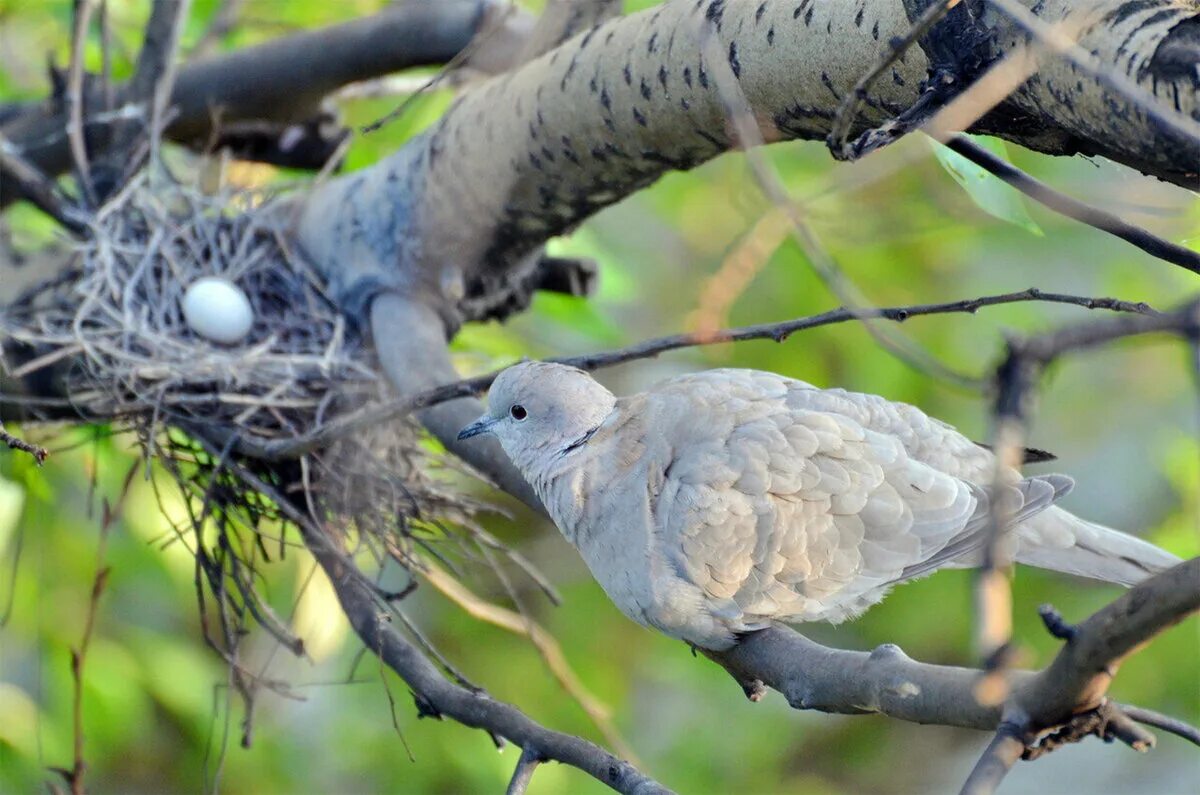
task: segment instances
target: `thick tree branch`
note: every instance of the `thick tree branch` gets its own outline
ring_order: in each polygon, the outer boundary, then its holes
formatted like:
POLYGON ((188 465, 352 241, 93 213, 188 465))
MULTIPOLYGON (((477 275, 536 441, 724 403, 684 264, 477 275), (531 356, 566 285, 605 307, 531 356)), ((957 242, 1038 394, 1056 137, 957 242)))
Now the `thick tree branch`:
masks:
MULTIPOLYGON (((222 55, 195 61, 180 68, 169 101, 176 115, 165 131, 167 138, 190 145, 205 147, 212 138, 214 126, 247 121, 303 123, 318 114, 321 99, 346 84, 415 66, 445 63, 466 46, 477 32, 484 6, 483 0, 440 0, 436 2, 413 2, 396 5, 376 15, 316 31, 301 33, 222 55)), ((0 130, 21 156, 44 174, 57 175, 71 167, 71 155, 65 130, 66 116, 51 102, 13 113, 0 130)), ((130 115, 125 109, 136 97, 136 86, 124 84, 114 90, 117 111, 99 122, 95 114, 102 109, 98 92, 87 92, 84 125, 92 146, 102 150, 110 123, 130 115)), ((0 208, 23 196, 16 185, 0 179, 0 208)))
POLYGON ((517 63, 524 63, 548 52, 571 38, 596 26, 602 22, 617 16, 621 13, 621 0, 549 0, 533 29, 517 63))
MULTIPOLYGON (((553 760, 576 767, 619 792, 640 795, 669 795, 670 790, 596 745, 581 738, 547 729, 510 704, 491 698, 488 694, 450 682, 429 659, 392 626, 390 608, 379 599, 378 590, 323 528, 318 527, 277 488, 235 462, 228 464, 243 480, 277 503, 286 518, 300 529, 305 544, 332 584, 344 613, 362 642, 406 682, 413 692, 419 714, 424 717, 448 717, 468 727, 483 729, 494 737, 506 738, 524 749, 532 747, 543 760, 553 760)), ((217 455, 217 447, 202 441, 212 455, 217 455)))
MULTIPOLYGON (((715 62, 700 46, 700 29, 715 29, 715 50, 737 81, 767 141, 795 138, 825 138, 848 91, 877 65, 893 38, 905 36, 929 2, 890 0, 861 4, 743 0, 668 3, 604 23, 514 71, 467 90, 432 129, 374 167, 331 181, 308 197, 299 236, 315 264, 330 277, 335 293, 350 314, 362 314, 373 293, 397 288, 439 309, 452 329, 460 319, 472 319, 471 297, 490 294, 532 266, 531 255, 546 241, 671 170, 688 169, 738 145, 712 74, 715 62)), ((1194 183, 1191 150, 1132 100, 1076 75, 1048 54, 1037 78, 1023 81, 976 128, 1043 151, 1058 153, 1097 152, 1184 185, 1194 183)), ((983 13, 981 0, 960 2, 865 94, 858 130, 898 116, 919 101, 930 69, 950 75, 956 92, 1029 38, 1022 28, 1000 13, 983 13)), ((1172 114, 1188 115, 1200 102, 1200 90, 1181 74, 1159 74, 1153 60, 1156 46, 1192 15, 1166 0, 1100 19, 1064 0, 1046 0, 1035 5, 1048 20, 1087 23, 1079 43, 1109 69, 1133 72, 1144 92, 1153 83, 1172 114)))
MULTIPOLYGON (((729 651, 706 653, 730 672, 743 685, 757 681, 781 693, 794 708, 846 714, 879 713, 902 720, 984 730, 996 730, 1002 719, 1002 706, 979 704, 974 692, 982 672, 973 669, 933 665, 912 660, 893 644, 882 645, 870 653, 827 648, 789 629, 778 627, 747 635, 729 651)), ((1081 624, 1078 637, 1066 645, 1052 663, 1040 672, 1013 671, 1014 702, 1022 712, 1022 720, 1039 731, 1064 723, 1075 712, 1096 708, 1104 694, 1095 687, 1097 673, 1118 662, 1137 644, 1147 641, 1164 628, 1200 609, 1200 557, 1186 562, 1143 582, 1081 624)))

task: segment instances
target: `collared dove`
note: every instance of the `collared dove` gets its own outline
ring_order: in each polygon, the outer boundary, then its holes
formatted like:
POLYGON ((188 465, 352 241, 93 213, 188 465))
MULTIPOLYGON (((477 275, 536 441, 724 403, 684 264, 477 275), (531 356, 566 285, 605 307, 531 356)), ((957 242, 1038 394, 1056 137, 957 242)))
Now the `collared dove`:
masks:
POLYGON ((462 431, 460 439, 490 431, 535 490, 564 536, 573 543, 608 596, 630 618, 699 647, 717 650, 732 646, 738 634, 763 628, 771 622, 843 621, 883 599, 893 585, 943 568, 977 565, 988 531, 992 499, 1002 499, 1013 524, 1006 537, 1018 562, 1128 585, 1178 562, 1174 556, 1134 537, 1085 521, 1052 504, 1074 485, 1068 476, 1006 474, 1000 496, 993 494, 996 461, 992 452, 914 407, 872 395, 817 387, 764 371, 722 369, 671 378, 642 393, 619 399, 584 371, 556 364, 528 362, 504 370, 489 390, 489 413, 462 431))

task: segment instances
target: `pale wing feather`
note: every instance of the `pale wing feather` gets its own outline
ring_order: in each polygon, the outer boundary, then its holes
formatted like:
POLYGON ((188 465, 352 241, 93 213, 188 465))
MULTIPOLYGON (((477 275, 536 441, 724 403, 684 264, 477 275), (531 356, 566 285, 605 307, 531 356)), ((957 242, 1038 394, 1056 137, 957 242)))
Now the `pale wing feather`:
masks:
POLYGON ((972 486, 913 459, 898 439, 863 427, 850 416, 791 406, 789 381, 770 374, 729 370, 707 372, 670 380, 649 393, 645 409, 670 452, 653 512, 665 547, 682 577, 704 589, 723 614, 739 613, 749 624, 761 617, 838 620, 858 612, 883 596, 888 585, 953 543, 968 527, 980 500, 972 486))

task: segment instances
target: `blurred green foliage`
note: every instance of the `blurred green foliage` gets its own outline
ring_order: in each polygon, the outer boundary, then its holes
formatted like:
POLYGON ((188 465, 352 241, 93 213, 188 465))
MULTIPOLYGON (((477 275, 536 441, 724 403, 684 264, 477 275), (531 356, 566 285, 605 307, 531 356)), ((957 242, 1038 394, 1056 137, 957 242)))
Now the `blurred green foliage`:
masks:
MULTIPOLYGON (((249 748, 241 748, 243 707, 231 694, 224 665, 202 642, 190 553, 168 526, 184 514, 170 482, 154 468, 146 476, 128 441, 98 428, 52 434, 55 453, 43 470, 18 454, 0 458, 0 793, 42 791, 72 759, 70 650, 80 643, 96 566, 112 567, 87 661, 82 711, 89 785, 94 792, 495 792, 503 789, 519 751, 496 752, 488 736, 450 722, 416 721, 405 686, 361 651, 311 561, 294 549, 266 568, 265 586, 277 610, 307 639, 312 661, 295 660, 260 632, 248 639, 243 664, 290 684, 294 698, 259 693, 249 748), (101 500, 116 500, 129 467, 140 468, 99 561, 101 500), (401 737, 392 728, 388 695, 396 701, 401 737)), ((608 603, 566 543, 545 523, 507 502, 514 519, 488 518, 491 528, 550 573, 566 600, 553 609, 525 583, 517 585, 532 614, 558 637, 582 681, 604 701, 648 772, 681 792, 920 792, 954 788, 986 738, 978 734, 862 718, 796 713, 775 697, 751 706, 723 672, 676 643, 631 624, 608 603)), ((938 301, 1036 287, 1170 305, 1194 288, 1194 279, 1113 239, 1032 206, 1027 211, 1043 238, 984 213, 939 165, 925 141, 907 140, 861 163, 836 166, 819 143, 775 145, 767 154, 848 276, 879 305, 938 301)), ((543 294, 512 323, 464 328, 454 347, 463 371, 485 370, 519 357, 586 352, 688 328, 700 312, 723 324, 754 323, 820 312, 836 303, 792 242, 772 245, 726 313, 701 304, 710 279, 730 279, 722 260, 769 210, 739 157, 731 156, 662 182, 602 214, 553 249, 596 257, 603 264, 599 294, 587 301, 543 294)), ((1181 555, 1197 555, 1200 506, 1196 396, 1182 348, 1147 339, 1077 356, 1057 365, 1045 380, 1032 441, 1060 455, 1055 466, 1080 480, 1067 505, 1095 520, 1134 530, 1181 555)), ((987 436, 987 400, 914 371, 879 348, 861 328, 845 325, 809 331, 779 345, 765 342, 689 350, 603 374, 617 391, 635 390, 666 374, 713 366, 748 366, 912 402, 981 439, 987 436)), ((426 587, 404 604, 407 613, 466 675, 551 727, 601 740, 595 728, 549 675, 528 641, 470 618, 426 587)), ((810 628, 818 640, 856 648, 894 641, 920 659, 970 665, 970 574, 947 572, 905 587, 852 625, 810 628)), ((1042 157, 1009 149, 1017 164, 1073 195, 1084 196, 1171 239, 1200 243, 1200 210, 1192 196, 1106 163, 1042 157)), ((1178 741, 1166 737, 1156 752, 1141 758, 1122 748, 1071 748, 1017 771, 1008 791, 1119 791, 1132 780, 1141 791, 1194 792, 1200 770, 1178 741)), ((1084 309, 1031 304, 910 321, 902 329, 954 368, 983 374, 998 359, 1005 330, 1035 331, 1085 316, 1084 309)), ((0 102, 44 95, 44 54, 64 63, 70 12, 66 0, 0 0, 0 102)), ((1200 721, 1199 625, 1195 618, 1170 631, 1125 666, 1113 690, 1118 698, 1200 721)), ((1034 606, 1050 601, 1074 621, 1103 605, 1117 590, 1029 569, 1016 575, 1016 633, 1026 665, 1044 664, 1058 645, 1038 626, 1034 606)), ((248 0, 239 27, 219 43, 230 48, 372 12, 382 2, 248 0)), ((414 103, 402 120, 356 140, 347 158, 351 168, 373 163, 438 116, 450 95, 438 90, 414 103)), ((110 1, 115 75, 128 74, 148 5, 110 1)), ((533 792, 600 792, 601 786, 577 771, 546 764, 534 776, 533 792)), ((53 232, 36 211, 19 207, 7 213, 7 233, 32 249, 53 232)), ((488 568, 464 558, 464 578, 479 594, 502 603, 509 599, 488 568)), ((346 102, 343 113, 353 126, 375 120, 403 97, 346 102)), ((198 0, 186 30, 185 47, 200 37, 219 2, 198 0)))

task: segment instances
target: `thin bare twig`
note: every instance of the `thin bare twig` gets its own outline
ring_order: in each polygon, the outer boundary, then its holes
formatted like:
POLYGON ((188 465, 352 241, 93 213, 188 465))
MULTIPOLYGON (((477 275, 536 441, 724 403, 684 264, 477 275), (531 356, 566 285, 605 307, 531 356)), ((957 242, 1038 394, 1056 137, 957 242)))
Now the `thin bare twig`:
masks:
MULTIPOLYGON (((705 334, 677 334, 648 340, 616 350, 547 360, 590 371, 638 359, 651 358, 668 351, 691 347, 759 339, 782 342, 796 332, 868 317, 903 322, 913 317, 951 313, 974 313, 980 308, 1029 301, 1067 304, 1093 309, 1103 309, 1154 316, 1157 312, 1144 303, 1043 292, 1035 288, 1022 291, 945 303, 853 310, 841 308, 799 319, 727 329, 705 334)), ((483 393, 501 371, 440 386, 409 397, 373 405, 329 424, 317 431, 294 439, 266 440, 242 437, 237 448, 242 454, 270 462, 294 458, 321 448, 350 433, 409 414, 422 408, 483 393)))
POLYGON ((1126 716, 1140 723, 1162 730, 1180 737, 1195 745, 1200 746, 1200 728, 1195 727, 1183 721, 1157 712, 1153 710, 1126 704, 1118 704, 1117 706, 1126 716))
POLYGON ((445 65, 388 113, 359 128, 361 134, 371 134, 404 115, 421 97, 438 86, 461 66, 465 65, 478 50, 493 36, 504 29, 509 18, 517 14, 519 9, 513 4, 500 9, 498 13, 484 16, 483 28, 479 30, 467 45, 447 61, 445 65))
MULTIPOLYGON (((545 757, 579 768, 619 792, 643 795, 666 795, 671 791, 639 771, 635 767, 582 738, 550 730, 533 721, 514 706, 451 682, 412 644, 386 622, 378 621, 380 609, 391 609, 380 602, 377 589, 322 528, 313 524, 305 512, 277 489, 235 461, 229 466, 243 481, 274 502, 287 520, 299 528, 306 545, 331 581, 344 613, 366 647, 375 651, 412 689, 422 713, 429 716, 447 715, 465 726, 482 729, 495 737, 506 738, 523 748, 533 746, 545 757)), ((201 438, 198 442, 214 455, 217 449, 201 438)))
POLYGON ((94 631, 100 598, 106 587, 111 568, 104 564, 108 538, 111 528, 120 515, 139 465, 136 461, 126 473, 116 505, 111 505, 104 499, 96 557, 96 571, 93 579, 83 632, 79 646, 71 651, 71 670, 73 686, 72 707, 73 747, 73 763, 70 769, 56 768, 57 772, 64 777, 73 795, 86 795, 84 779, 87 768, 84 753, 83 705, 84 673, 87 657, 94 631))
POLYGON ((848 141, 849 136, 859 108, 865 99, 870 88, 886 70, 894 64, 923 36, 944 17, 947 12, 958 4, 959 0, 938 0, 926 8, 918 19, 914 21, 908 33, 903 37, 890 43, 888 51, 872 70, 861 77, 852 89, 843 98, 837 110, 826 140, 830 151, 839 159, 854 159, 855 153, 848 141))
POLYGON ((506 795, 524 795, 536 769, 544 760, 532 745, 523 748, 512 777, 506 791, 506 795))
POLYGON ((49 451, 39 446, 25 441, 11 434, 4 428, 3 423, 0 423, 0 444, 6 445, 10 449, 21 451, 32 455, 35 461, 39 466, 43 464, 49 455, 49 451))
POLYGON ((133 121, 117 128, 105 157, 112 172, 106 181, 104 198, 116 194, 155 150, 176 75, 176 59, 182 29, 191 4, 190 0, 157 0, 146 26, 134 74, 125 88, 125 99, 128 103, 146 106, 149 111, 139 114, 144 121, 142 126, 133 121), (141 145, 148 140, 149 146, 141 145))
POLYGON ((73 38, 65 98, 68 119, 67 132, 71 155, 80 192, 88 207, 94 208, 97 204, 91 174, 83 123, 85 99, 84 92, 84 63, 87 38, 94 0, 75 0, 73 20, 73 38))
POLYGON ((1002 724, 974 767, 960 791, 960 795, 991 795, 1015 763, 1020 760, 1025 750, 1026 742, 1021 736, 1019 727, 1007 722, 1002 724))
POLYGON ((55 184, 24 158, 13 143, 0 134, 0 175, 16 182, 22 195, 41 210, 53 218, 65 229, 76 235, 82 235, 87 228, 83 213, 73 206, 61 193, 55 184))
POLYGON ((563 688, 580 706, 604 736, 609 745, 625 758, 632 760, 632 749, 616 729, 611 720, 611 710, 587 689, 571 667, 556 638, 529 617, 486 601, 474 593, 461 582, 438 567, 426 562, 417 561, 414 567, 417 573, 438 591, 456 604, 472 617, 528 638, 550 672, 563 688))
POLYGON ((804 217, 803 210, 791 197, 775 171, 762 156, 761 149, 765 141, 759 122, 732 67, 722 51, 715 23, 705 15, 701 22, 700 39, 709 69, 726 110, 726 116, 738 142, 745 150, 745 158, 761 191, 774 206, 784 212, 791 226, 793 238, 803 251, 818 277, 845 307, 850 310, 879 345, 903 362, 919 372, 941 378, 969 389, 978 389, 981 385, 979 379, 946 366, 908 336, 877 324, 866 309, 871 305, 860 290, 845 274, 804 217))
POLYGON ((1124 240, 1154 257, 1173 263, 1195 273, 1200 273, 1200 253, 1161 238, 1110 213, 1072 198, 1057 191, 962 135, 956 135, 946 140, 945 145, 1049 209, 1124 240))

